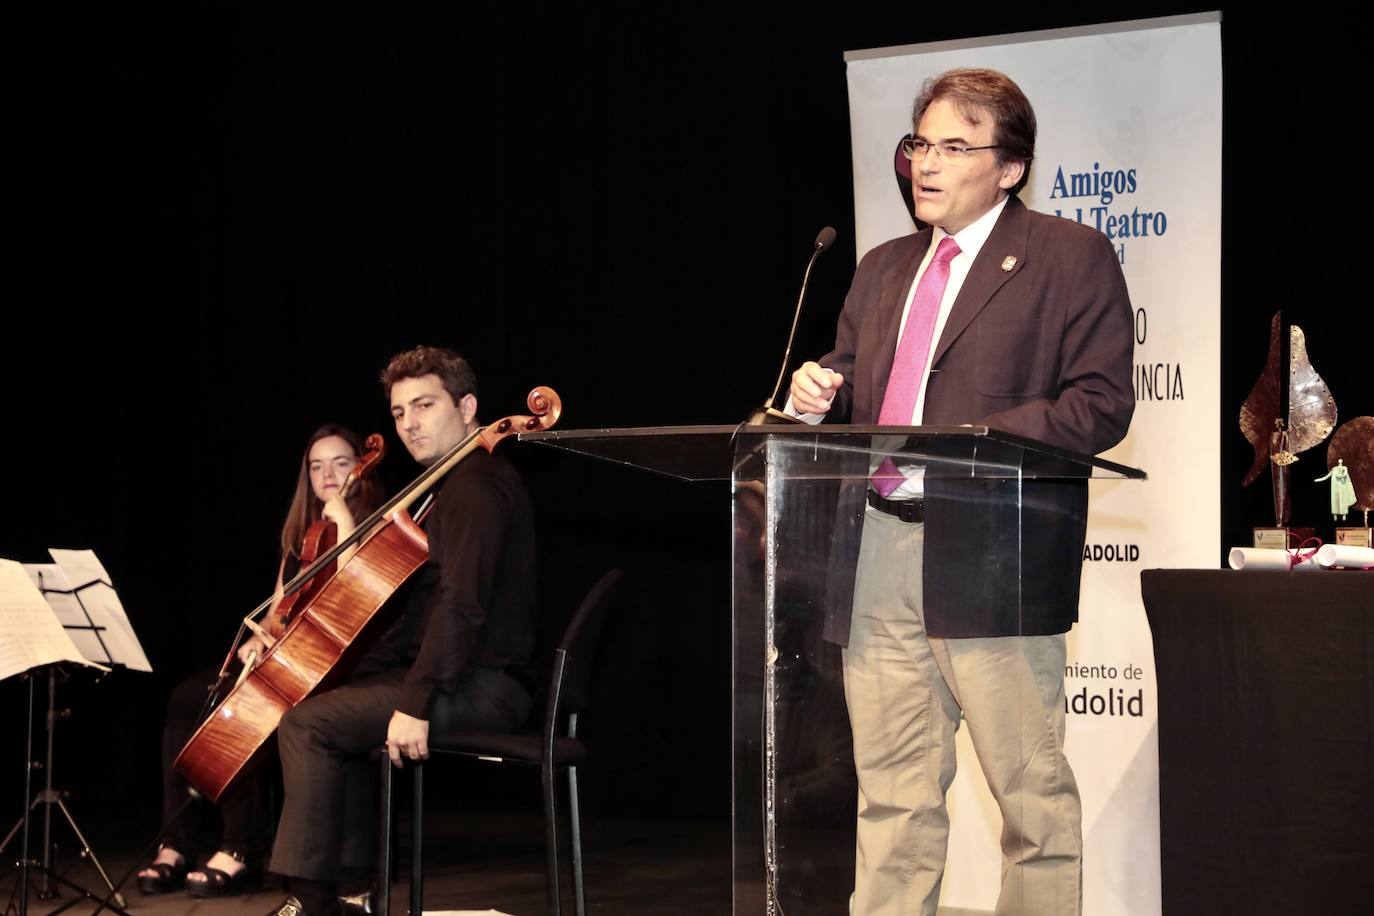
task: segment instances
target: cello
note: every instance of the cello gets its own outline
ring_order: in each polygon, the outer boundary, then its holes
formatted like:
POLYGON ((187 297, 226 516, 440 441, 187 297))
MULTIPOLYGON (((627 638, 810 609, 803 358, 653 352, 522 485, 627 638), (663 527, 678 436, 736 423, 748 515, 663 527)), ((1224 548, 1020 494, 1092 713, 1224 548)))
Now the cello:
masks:
POLYGON ((478 447, 491 451, 509 436, 551 428, 561 414, 561 400, 551 388, 537 387, 526 398, 532 416, 512 415, 473 431, 360 524, 355 531, 299 572, 283 589, 283 597, 294 595, 351 546, 359 545, 351 559, 316 587, 315 594, 300 604, 283 633, 244 674, 198 728, 174 762, 174 768, 205 797, 216 803, 234 779, 255 761, 286 711, 310 696, 337 683, 366 643, 389 623, 390 615, 379 613, 395 590, 428 559, 427 536, 408 511, 425 493, 478 447))

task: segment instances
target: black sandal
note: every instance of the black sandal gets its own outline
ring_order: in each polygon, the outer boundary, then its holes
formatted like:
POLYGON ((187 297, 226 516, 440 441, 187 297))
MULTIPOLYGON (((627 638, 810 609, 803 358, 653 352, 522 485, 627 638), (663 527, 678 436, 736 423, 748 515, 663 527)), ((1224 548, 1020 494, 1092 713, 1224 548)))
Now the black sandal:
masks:
POLYGON ((204 881, 185 880, 185 889, 190 896, 198 898, 218 898, 255 892, 260 888, 262 880, 262 870, 256 866, 245 863, 243 857, 236 853, 225 851, 230 856, 246 866, 231 876, 223 870, 206 866, 198 870, 205 874, 204 881))
POLYGON ((180 889, 184 884, 188 869, 188 860, 183 854, 179 863, 175 866, 164 863, 152 863, 143 870, 151 870, 157 872, 156 876, 138 875, 138 885, 141 892, 146 895, 161 895, 180 889))

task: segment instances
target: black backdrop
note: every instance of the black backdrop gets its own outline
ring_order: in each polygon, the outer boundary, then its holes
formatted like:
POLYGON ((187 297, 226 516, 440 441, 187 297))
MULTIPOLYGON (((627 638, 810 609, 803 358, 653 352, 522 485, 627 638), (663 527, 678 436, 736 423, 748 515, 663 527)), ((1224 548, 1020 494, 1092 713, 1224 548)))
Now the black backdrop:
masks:
MULTIPOLYGON (((209 662, 273 581, 276 537, 305 435, 325 419, 390 432, 376 374, 392 352, 422 342, 460 347, 478 368, 484 417, 520 410, 531 385, 552 384, 565 398, 565 428, 737 421, 763 399, 773 381, 805 255, 819 227, 833 223, 841 240, 818 268, 797 352, 824 352, 854 263, 844 50, 1197 11, 1199 4, 1056 5, 1053 11, 845 4, 805 17, 797 4, 773 17, 687 5, 578 12, 355 3, 185 6, 156 10, 28 3, 7 33, 5 212, 9 221, 3 342, 6 519, 0 556, 40 560, 48 545, 96 548, 110 570, 158 671, 72 685, 77 718, 64 728, 58 783, 80 790, 78 811, 124 812, 154 807, 160 704, 174 679, 209 662)), ((1360 35, 1336 19, 1272 21, 1246 8, 1224 14, 1225 88, 1222 468, 1197 468, 1222 477, 1224 544, 1239 543, 1268 510, 1267 486, 1237 489, 1250 458, 1234 417, 1263 361, 1268 317, 1278 307, 1307 329, 1311 354, 1346 416, 1374 413, 1363 357, 1367 310, 1348 291, 1368 260, 1360 218, 1365 153, 1352 112, 1362 99, 1360 35)), ((729 802, 729 662, 728 501, 723 485, 684 485, 510 445, 539 507, 546 637, 605 566, 622 565, 630 576, 591 730, 604 762, 588 772, 589 808, 608 813, 725 815, 729 802)), ((2 814, 19 805, 22 687, 0 684, 2 814)), ((1298 465, 1299 517, 1325 516, 1318 458, 1298 465)), ((410 474, 400 447, 385 472, 394 487, 410 474)))

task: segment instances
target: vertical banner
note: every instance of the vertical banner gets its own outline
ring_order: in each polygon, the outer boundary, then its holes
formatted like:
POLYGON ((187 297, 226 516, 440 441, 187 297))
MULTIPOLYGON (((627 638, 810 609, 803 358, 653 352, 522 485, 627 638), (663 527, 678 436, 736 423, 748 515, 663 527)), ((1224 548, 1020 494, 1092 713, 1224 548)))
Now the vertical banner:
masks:
MULTIPOLYGON (((1096 916, 1160 913, 1157 712, 1151 638, 1140 597, 1139 572, 1146 567, 1215 567, 1220 530, 1219 451, 1221 68, 1219 13, 847 53, 858 254, 914 228, 894 181, 893 155, 900 138, 911 130, 911 104, 924 80, 952 67, 989 67, 1005 72, 1027 93, 1038 119, 1037 155, 1022 200, 1031 208, 1089 225, 1109 236, 1123 265, 1135 314, 1135 415, 1127 439, 1104 457, 1147 470, 1149 481, 1093 481, 1079 623, 1070 635, 1066 675, 1067 749, 1084 801, 1084 912, 1096 916)), ((999 817, 964 729, 959 731, 959 776, 950 795, 952 826, 942 906, 992 911, 1000 882, 999 817)))

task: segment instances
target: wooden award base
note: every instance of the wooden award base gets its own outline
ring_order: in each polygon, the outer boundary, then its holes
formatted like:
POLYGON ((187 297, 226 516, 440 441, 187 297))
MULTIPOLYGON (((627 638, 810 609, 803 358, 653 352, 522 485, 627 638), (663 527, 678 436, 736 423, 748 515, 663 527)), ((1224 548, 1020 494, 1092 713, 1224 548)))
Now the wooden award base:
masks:
POLYGON ((1348 546, 1369 547, 1374 546, 1374 538, 1371 538, 1372 529, 1368 527, 1336 527, 1335 532, 1335 541, 1336 545, 1348 546))
POLYGON ((1304 541, 1314 536, 1315 530, 1310 527, 1254 527, 1253 532, 1253 544, 1254 548, 1283 549, 1296 548, 1304 541))

